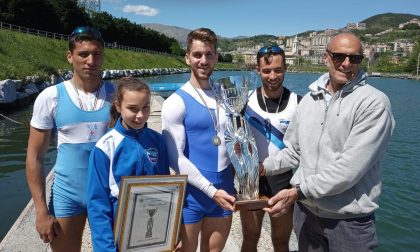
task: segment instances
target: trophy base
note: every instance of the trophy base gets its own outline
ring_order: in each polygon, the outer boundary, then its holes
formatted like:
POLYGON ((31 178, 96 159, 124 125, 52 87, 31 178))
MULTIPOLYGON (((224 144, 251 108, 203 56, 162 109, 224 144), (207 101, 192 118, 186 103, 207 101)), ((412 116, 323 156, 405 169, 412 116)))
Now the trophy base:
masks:
POLYGON ((257 210, 261 210, 262 208, 269 207, 268 202, 269 198, 265 197, 267 196, 260 195, 258 199, 245 200, 241 200, 241 195, 238 195, 236 196, 238 200, 234 202, 234 209, 237 210, 246 210, 250 211, 257 210))

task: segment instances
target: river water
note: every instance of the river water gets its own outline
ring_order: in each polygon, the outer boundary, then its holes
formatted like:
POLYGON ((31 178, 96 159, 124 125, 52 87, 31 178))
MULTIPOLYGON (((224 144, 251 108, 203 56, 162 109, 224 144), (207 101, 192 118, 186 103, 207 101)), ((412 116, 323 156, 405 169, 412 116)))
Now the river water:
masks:
MULTIPOLYGON (((377 227, 380 245, 377 251, 419 251, 420 247, 420 189, 420 116, 419 110, 420 106, 420 81, 402 79, 370 78, 369 83, 386 93, 391 100, 393 113, 397 124, 383 163, 383 190, 380 202, 380 208, 376 214, 377 227)), ((25 160, 29 126, 32 110, 32 106, 6 115, 22 124, 18 124, 0 117, 0 240, 3 238, 30 199, 30 195, 25 176, 25 160)), ((302 95, 306 93, 308 84, 318 78, 319 74, 287 73, 284 85, 290 89, 302 95)), ((189 74, 174 75, 145 78, 148 83, 184 82, 188 80, 189 74)), ((54 160, 55 150, 52 145, 48 151, 46 161, 47 167, 51 167, 54 160)), ((215 72, 216 77, 240 74, 244 72, 215 72)))

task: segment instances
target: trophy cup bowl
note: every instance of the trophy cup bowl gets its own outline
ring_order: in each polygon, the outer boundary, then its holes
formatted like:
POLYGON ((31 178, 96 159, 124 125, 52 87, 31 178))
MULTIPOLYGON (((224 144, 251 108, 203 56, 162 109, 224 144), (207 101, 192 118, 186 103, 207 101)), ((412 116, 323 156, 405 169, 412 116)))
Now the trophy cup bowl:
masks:
POLYGON ((213 87, 216 91, 216 95, 223 103, 228 110, 226 110, 229 114, 225 136, 226 147, 234 167, 239 186, 239 194, 236 195, 235 209, 254 210, 268 206, 268 198, 259 198, 259 163, 258 154, 254 138, 248 124, 241 113, 247 102, 249 88, 252 84, 253 76, 231 76, 219 79, 213 83, 213 87))

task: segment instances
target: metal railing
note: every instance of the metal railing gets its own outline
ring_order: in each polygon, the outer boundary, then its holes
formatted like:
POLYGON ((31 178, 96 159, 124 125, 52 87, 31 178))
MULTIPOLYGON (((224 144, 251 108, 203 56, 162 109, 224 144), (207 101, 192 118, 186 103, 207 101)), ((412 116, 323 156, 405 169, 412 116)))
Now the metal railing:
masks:
MULTIPOLYGON (((46 38, 53 39, 68 41, 69 35, 67 35, 40 30, 24 27, 11 24, 3 22, 0 22, 0 30, 6 30, 24 33, 46 38)), ((161 55, 174 56, 174 55, 166 53, 167 52, 162 52, 146 49, 134 47, 122 45, 115 43, 105 42, 104 44, 105 48, 111 49, 115 49, 129 51, 144 53, 155 54, 161 55)))

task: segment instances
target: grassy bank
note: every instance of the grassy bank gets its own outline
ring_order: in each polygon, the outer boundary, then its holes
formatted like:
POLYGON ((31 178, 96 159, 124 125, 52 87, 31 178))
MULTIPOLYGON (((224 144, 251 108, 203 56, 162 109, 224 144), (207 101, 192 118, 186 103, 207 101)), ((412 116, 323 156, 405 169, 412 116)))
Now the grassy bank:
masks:
MULTIPOLYGON (((52 74, 57 74, 59 70, 70 70, 71 66, 66 60, 67 41, 50 39, 22 33, 0 30, 0 80, 9 79, 22 79, 27 76, 36 75, 46 77, 52 74)), ((153 68, 179 68, 188 67, 185 62, 183 57, 179 57, 141 53, 112 49, 105 49, 105 61, 102 69, 130 69, 153 68)), ((238 66, 231 64, 222 63, 217 65, 218 68, 235 68, 238 66)))

